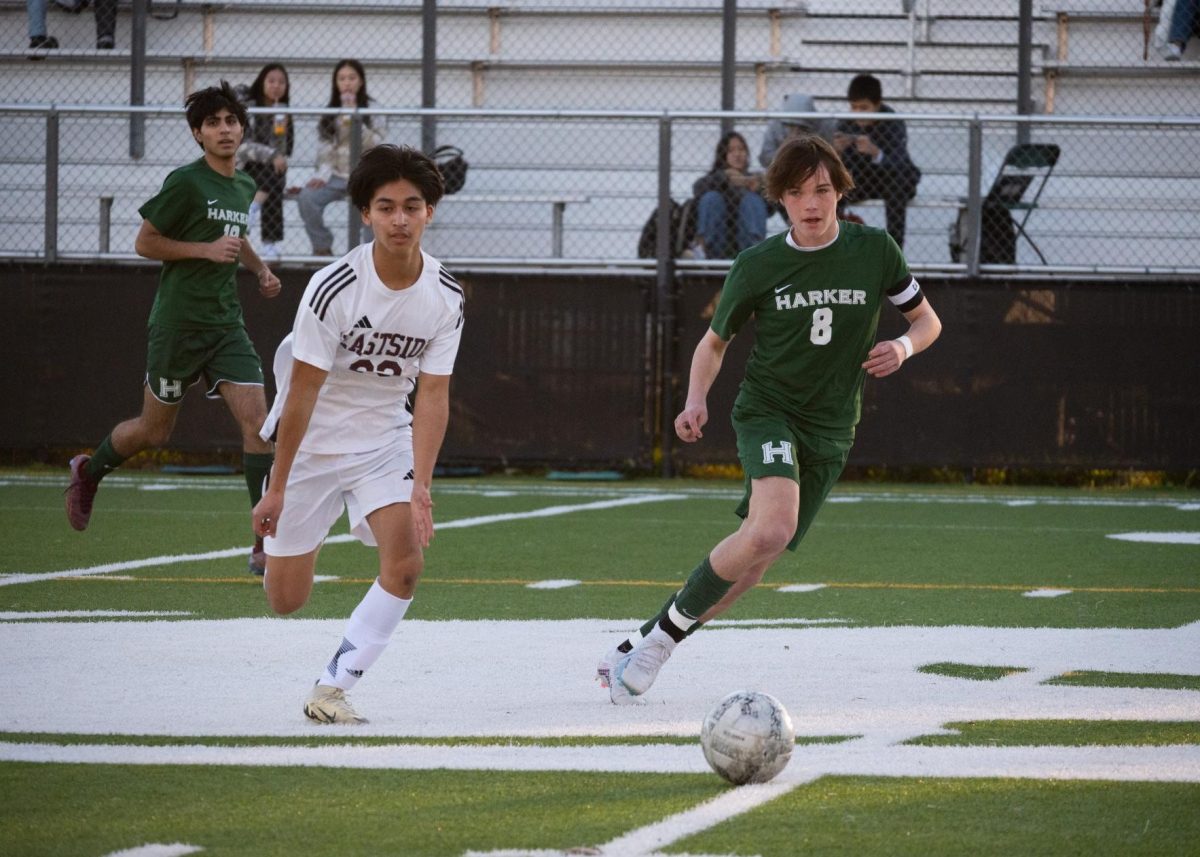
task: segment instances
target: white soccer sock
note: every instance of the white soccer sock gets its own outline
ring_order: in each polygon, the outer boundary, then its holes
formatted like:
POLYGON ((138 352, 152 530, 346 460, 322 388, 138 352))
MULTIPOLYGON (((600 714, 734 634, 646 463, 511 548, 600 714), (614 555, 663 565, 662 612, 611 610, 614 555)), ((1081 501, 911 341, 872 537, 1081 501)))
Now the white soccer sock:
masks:
POLYGON ((317 683, 350 690, 367 669, 377 660, 386 647, 399 623, 412 603, 412 599, 398 598, 385 591, 377 578, 348 620, 341 645, 320 677, 317 683))

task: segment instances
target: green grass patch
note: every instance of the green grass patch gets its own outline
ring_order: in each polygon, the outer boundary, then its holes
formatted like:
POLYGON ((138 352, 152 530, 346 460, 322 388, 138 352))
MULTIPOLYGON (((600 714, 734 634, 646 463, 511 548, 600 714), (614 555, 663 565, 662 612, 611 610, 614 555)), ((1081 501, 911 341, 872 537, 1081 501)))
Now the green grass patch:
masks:
POLYGON ((1094 671, 1072 671, 1047 680, 1043 684, 1073 686, 1131 688, 1192 690, 1200 690, 1200 675, 1156 673, 1125 673, 1094 671))
POLYGON ((687 809, 725 790, 715 775, 613 774, 578 772, 390 771, 365 769, 76 765, 10 763, 0 766, 0 837, 5 853, 27 857, 56 854, 106 854, 148 843, 187 843, 202 847, 205 855, 291 855, 312 853, 395 854, 456 857, 467 850, 575 848, 605 843, 623 831, 655 822, 666 815, 687 809))
POLYGON ((1200 836, 1200 784, 982 779, 827 777, 801 787, 757 809, 667 847, 666 853, 758 854, 764 857, 793 857, 798 854, 837 855, 873 854, 892 857, 971 854, 975 857, 1023 855, 1138 855, 1195 854, 1200 836))
POLYGON ((1029 671, 1025 668, 1019 667, 974 665, 948 662, 939 662, 918 667, 918 672, 978 681, 995 681, 1011 675, 1029 671))
POLYGON ((1076 720, 1032 720, 996 720, 953 722, 945 724, 945 728, 957 730, 957 734, 940 734, 920 736, 904 743, 925 746, 1151 746, 1200 744, 1200 721, 1076 720))

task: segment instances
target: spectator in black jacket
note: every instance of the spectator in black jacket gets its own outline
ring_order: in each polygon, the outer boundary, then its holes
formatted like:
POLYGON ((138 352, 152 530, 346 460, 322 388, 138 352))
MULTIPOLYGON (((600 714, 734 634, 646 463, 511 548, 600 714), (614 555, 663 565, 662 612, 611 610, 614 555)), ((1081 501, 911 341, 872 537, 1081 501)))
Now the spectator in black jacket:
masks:
POLYGON ((904 245, 907 203, 914 195, 922 173, 912 162, 907 149, 907 133, 903 120, 878 120, 874 114, 895 112, 882 101, 882 86, 878 79, 868 74, 860 74, 851 80, 847 96, 851 111, 863 114, 863 118, 840 121, 834 136, 834 144, 854 179, 855 187, 844 195, 844 203, 876 198, 884 201, 887 231, 902 249, 904 245))

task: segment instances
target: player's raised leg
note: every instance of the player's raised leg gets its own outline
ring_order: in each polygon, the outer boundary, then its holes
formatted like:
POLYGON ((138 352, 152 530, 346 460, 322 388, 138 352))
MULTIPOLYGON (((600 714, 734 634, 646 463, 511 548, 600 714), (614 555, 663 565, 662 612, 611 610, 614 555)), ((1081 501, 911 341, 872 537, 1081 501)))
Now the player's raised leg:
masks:
POLYGON ((95 496, 101 480, 126 460, 145 449, 164 445, 170 438, 178 413, 178 401, 181 401, 184 385, 180 381, 179 398, 172 402, 165 402, 155 397, 148 385, 144 388, 142 412, 138 416, 117 425, 92 454, 75 456, 70 463, 71 479, 65 494, 66 512, 70 525, 78 531, 85 530, 89 524, 95 496))
POLYGON ((619 704, 648 691, 678 643, 697 628, 703 618, 717 615, 719 604, 724 610, 761 578, 766 569, 787 547, 795 532, 799 502, 799 485, 791 478, 769 477, 752 480, 748 514, 739 529, 722 541, 694 570, 681 590, 666 604, 649 628, 643 626, 643 637, 613 668, 610 698, 619 704))

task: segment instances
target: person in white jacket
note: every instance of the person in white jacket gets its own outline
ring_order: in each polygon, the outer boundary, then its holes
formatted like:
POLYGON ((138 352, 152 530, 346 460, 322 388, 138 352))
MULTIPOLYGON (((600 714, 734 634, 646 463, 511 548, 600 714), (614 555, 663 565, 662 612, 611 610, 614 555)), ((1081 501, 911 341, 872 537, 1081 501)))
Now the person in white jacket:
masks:
MULTIPOLYGON (((324 222, 324 210, 329 204, 346 198, 349 176, 354 166, 351 162, 351 143, 353 110, 365 110, 372 101, 368 94, 365 69, 358 60, 344 59, 339 62, 333 72, 331 94, 327 107, 340 107, 346 112, 322 116, 318 124, 317 172, 301 191, 298 200, 301 216, 312 245, 312 254, 318 256, 332 256, 333 235, 324 222)), ((362 153, 386 139, 386 124, 382 117, 362 115, 362 153)))

